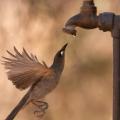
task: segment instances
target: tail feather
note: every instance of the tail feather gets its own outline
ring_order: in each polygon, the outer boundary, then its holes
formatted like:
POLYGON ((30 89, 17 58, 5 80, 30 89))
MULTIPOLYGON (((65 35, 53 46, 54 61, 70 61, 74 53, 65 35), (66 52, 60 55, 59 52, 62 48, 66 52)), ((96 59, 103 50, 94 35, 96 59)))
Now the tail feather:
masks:
POLYGON ((23 107, 26 103, 27 99, 28 101, 29 96, 29 92, 27 92, 27 93, 21 100, 17 105, 11 112, 7 117, 5 120, 13 120, 17 114, 23 107))

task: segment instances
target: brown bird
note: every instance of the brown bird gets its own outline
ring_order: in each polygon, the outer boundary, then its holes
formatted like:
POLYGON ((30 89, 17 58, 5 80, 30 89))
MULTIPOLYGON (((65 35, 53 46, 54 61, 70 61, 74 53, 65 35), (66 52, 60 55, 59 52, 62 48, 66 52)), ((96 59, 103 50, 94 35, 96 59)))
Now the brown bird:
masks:
POLYGON ((49 93, 56 87, 58 83, 62 72, 64 68, 65 49, 66 49, 67 44, 66 44, 56 53, 53 63, 49 68, 44 61, 41 64, 38 60, 36 56, 32 54, 28 54, 24 48, 23 49, 22 53, 20 53, 14 46, 15 55, 8 51, 7 50, 8 54, 13 58, 9 58, 3 57, 4 59, 3 63, 8 71, 7 70, 8 79, 12 81, 12 82, 18 89, 23 90, 29 87, 31 87, 30 88, 23 98, 21 100, 8 116, 5 120, 13 120, 19 111, 30 102, 37 106, 40 109, 37 111, 35 111, 35 115, 36 114, 40 117, 44 115, 45 111, 48 107, 48 104, 40 100, 43 98, 49 93))

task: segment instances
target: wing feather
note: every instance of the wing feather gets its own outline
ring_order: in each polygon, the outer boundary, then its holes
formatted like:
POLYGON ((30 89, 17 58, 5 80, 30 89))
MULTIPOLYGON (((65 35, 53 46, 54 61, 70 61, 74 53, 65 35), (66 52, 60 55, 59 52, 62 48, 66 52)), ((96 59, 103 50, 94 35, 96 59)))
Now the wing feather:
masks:
POLYGON ((21 54, 16 48, 15 46, 14 48, 15 54, 13 54, 9 51, 6 52, 11 56, 11 58, 3 57, 4 60, 3 63, 5 66, 5 67, 8 71, 7 70, 8 79, 11 80, 14 85, 19 89, 25 89, 29 87, 35 83, 37 81, 42 78, 44 74, 48 70, 48 66, 47 68, 46 64, 41 64, 38 60, 36 56, 32 54, 29 55, 25 49, 23 47, 23 50, 21 54))

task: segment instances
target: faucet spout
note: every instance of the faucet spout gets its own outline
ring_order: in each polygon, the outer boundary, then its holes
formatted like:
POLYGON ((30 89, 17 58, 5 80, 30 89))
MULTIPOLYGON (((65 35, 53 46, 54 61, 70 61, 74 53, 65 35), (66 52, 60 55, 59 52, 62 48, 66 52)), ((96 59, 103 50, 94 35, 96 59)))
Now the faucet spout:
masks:
POLYGON ((69 34, 71 34, 76 36, 76 31, 77 33, 76 28, 76 27, 80 27, 84 28, 89 29, 97 28, 98 24, 98 17, 96 15, 90 14, 88 14, 80 13, 70 18, 66 23, 64 29, 63 27, 63 31, 69 34))
POLYGON ((63 27, 63 31, 69 34, 76 36, 76 32, 78 31, 75 30, 76 26, 78 26, 80 18, 81 17, 80 14, 78 14, 74 16, 69 19, 66 23, 64 29, 63 27))
POLYGON ((78 14, 70 18, 66 23, 64 29, 63 27, 63 31, 69 34, 76 35, 76 31, 77 32, 75 28, 78 27, 87 28, 85 29, 90 29, 97 28, 98 26, 98 16, 96 14, 97 11, 95 6, 93 0, 85 0, 82 7, 81 8, 81 12, 78 14))

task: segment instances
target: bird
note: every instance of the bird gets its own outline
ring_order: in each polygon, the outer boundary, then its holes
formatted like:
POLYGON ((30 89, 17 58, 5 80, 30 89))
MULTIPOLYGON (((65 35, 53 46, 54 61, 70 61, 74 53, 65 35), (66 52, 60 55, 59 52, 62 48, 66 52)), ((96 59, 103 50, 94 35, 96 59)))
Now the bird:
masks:
POLYGON ((26 107, 29 103, 31 103, 39 108, 39 110, 34 112, 38 117, 42 117, 47 109, 48 109, 48 103, 40 100, 43 98, 53 90, 55 89, 58 84, 62 73, 64 68, 65 60, 65 51, 68 44, 67 42, 60 50, 58 50, 54 57, 53 63, 48 67, 46 63, 44 61, 40 62, 36 56, 31 53, 29 53, 23 48, 22 52, 20 53, 16 47, 14 47, 14 54, 7 50, 7 53, 11 56, 9 57, 4 57, 3 55, 3 59, 2 63, 7 71, 8 80, 10 80, 17 89, 22 90, 29 88, 27 92, 16 106, 10 113, 6 118, 5 120, 13 120, 22 108, 26 107))

